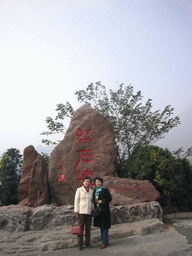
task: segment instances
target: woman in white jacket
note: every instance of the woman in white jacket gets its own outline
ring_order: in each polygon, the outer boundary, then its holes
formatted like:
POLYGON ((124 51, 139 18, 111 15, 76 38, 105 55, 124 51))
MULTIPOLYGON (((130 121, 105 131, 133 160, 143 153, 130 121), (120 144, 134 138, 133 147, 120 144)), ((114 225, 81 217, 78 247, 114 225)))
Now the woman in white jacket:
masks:
MULTIPOLYGON (((84 177, 83 181, 83 185, 79 188, 76 191, 74 203, 74 211, 77 216, 78 214, 78 219, 79 225, 81 225, 84 231, 84 225, 85 227, 85 244, 87 248, 91 248, 90 241, 90 233, 91 221, 92 217, 91 212, 93 208, 92 198, 93 192, 92 188, 91 190, 90 188, 90 184, 91 180, 90 177, 84 177)), ((82 250, 83 240, 83 235, 79 235, 78 238, 78 246, 79 250, 82 250)))

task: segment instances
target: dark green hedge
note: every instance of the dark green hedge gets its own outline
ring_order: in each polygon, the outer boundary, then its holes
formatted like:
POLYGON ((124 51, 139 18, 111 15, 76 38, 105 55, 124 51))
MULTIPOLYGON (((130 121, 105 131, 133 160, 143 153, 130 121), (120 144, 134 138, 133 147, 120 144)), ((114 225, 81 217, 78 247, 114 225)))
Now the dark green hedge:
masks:
POLYGON ((128 160, 126 165, 127 169, 126 177, 141 180, 149 180, 155 187, 159 191, 161 195, 160 203, 164 206, 171 206, 176 207, 182 210, 185 208, 191 210, 192 208, 192 169, 190 164, 188 160, 174 157, 171 152, 167 149, 163 149, 157 146, 143 146, 136 149, 128 160))

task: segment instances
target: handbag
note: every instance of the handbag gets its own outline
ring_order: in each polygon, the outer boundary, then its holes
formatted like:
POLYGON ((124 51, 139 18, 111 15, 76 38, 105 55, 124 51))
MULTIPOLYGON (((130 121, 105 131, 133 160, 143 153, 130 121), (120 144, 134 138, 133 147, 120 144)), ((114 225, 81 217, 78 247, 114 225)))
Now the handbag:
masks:
POLYGON ((71 233, 73 235, 82 235, 83 234, 83 230, 82 226, 79 225, 77 221, 76 214, 75 216, 72 224, 71 233))
POLYGON ((102 214, 102 209, 98 206, 92 210, 92 216, 95 217, 100 217, 102 214))

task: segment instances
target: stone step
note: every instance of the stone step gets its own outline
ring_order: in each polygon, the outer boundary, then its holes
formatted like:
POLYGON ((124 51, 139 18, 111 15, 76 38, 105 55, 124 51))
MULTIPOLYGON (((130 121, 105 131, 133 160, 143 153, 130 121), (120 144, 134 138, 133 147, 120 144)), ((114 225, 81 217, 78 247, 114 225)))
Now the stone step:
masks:
MULTIPOLYGON (((0 231, 0 254, 3 255, 7 254, 20 255, 27 255, 27 253, 33 253, 29 255, 39 255, 45 252, 58 250, 75 247, 77 244, 77 236, 71 235, 71 226, 67 225, 69 226, 58 227, 54 229, 48 230, 35 231, 17 232, 12 233, 0 231)), ((141 235, 141 236, 164 231, 164 224, 161 220, 157 219, 150 219, 146 220, 137 222, 120 224, 113 225, 109 231, 109 240, 130 236, 141 235)), ((92 227, 91 232, 91 242, 96 243, 100 241, 100 229, 92 227)))

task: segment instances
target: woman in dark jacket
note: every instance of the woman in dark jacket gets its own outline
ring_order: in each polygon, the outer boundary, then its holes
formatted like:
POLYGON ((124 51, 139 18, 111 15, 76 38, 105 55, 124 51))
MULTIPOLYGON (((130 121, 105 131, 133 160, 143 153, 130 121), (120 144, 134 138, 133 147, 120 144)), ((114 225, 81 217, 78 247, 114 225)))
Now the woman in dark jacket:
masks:
POLYGON ((95 209, 98 205, 102 210, 101 215, 97 217, 94 217, 94 226, 96 227, 100 227, 101 233, 101 237, 102 243, 100 247, 102 249, 104 249, 108 244, 108 229, 111 227, 110 212, 109 204, 112 200, 111 194, 107 188, 103 188, 103 179, 99 177, 97 177, 94 179, 94 183, 96 187, 96 188, 93 193, 93 201, 95 209))

